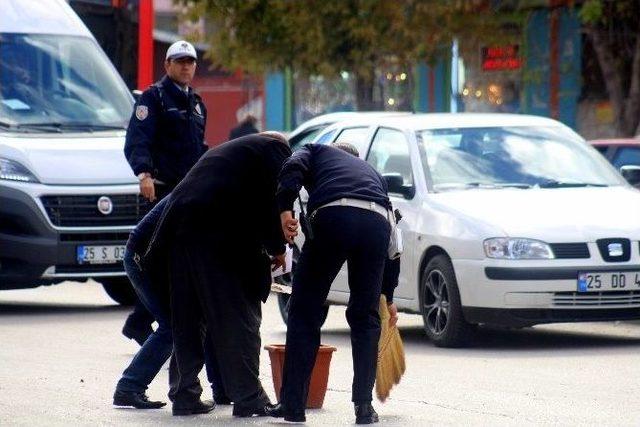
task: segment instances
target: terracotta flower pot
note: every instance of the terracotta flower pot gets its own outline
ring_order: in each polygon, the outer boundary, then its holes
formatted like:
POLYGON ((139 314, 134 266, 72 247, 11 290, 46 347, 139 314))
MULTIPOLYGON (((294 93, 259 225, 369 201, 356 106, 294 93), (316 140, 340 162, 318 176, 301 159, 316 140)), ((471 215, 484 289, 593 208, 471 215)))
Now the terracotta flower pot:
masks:
MULTIPOLYGON (((322 407, 327 387, 330 364, 333 352, 337 350, 336 348, 331 346, 321 345, 318 351, 310 382, 306 408, 317 409, 322 407)), ((276 397, 280 401, 280 390, 282 385, 282 381, 285 353, 285 345, 279 344, 272 344, 264 347, 269 353, 271 363, 272 375, 276 397)))

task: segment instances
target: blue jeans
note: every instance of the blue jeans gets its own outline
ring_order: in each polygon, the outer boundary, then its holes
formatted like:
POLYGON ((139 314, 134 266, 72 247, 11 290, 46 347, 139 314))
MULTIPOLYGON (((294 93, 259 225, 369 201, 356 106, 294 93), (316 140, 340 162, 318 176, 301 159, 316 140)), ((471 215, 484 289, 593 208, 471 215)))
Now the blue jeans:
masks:
MULTIPOLYGON (((172 354, 173 346, 172 331, 170 322, 171 316, 158 290, 154 288, 149 278, 140 268, 134 259, 135 255, 132 250, 126 249, 123 262, 125 270, 141 302, 153 316, 158 324, 158 328, 147 339, 124 372, 116 387, 116 391, 143 393, 172 354)), ((205 354, 207 375, 212 387, 214 397, 226 397, 222 383, 217 362, 213 357, 214 353, 208 344, 212 340, 208 339, 205 341, 205 354)), ((170 371, 170 382, 174 383, 171 379, 172 373, 170 371)))

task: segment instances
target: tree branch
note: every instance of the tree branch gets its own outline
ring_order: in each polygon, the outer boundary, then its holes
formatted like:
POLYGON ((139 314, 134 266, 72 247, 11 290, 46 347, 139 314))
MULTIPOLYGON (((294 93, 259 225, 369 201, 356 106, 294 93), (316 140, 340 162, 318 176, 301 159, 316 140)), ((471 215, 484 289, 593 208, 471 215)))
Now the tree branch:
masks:
POLYGON ((634 136, 638 128, 638 125, 640 121, 640 33, 636 33, 635 48, 633 54, 633 59, 630 80, 630 87, 625 108, 625 130, 629 132, 629 136, 634 136))
POLYGON ((585 30, 592 42, 603 76, 603 77, 616 120, 616 125, 618 132, 622 131, 622 125, 625 108, 625 99, 623 87, 623 81, 619 72, 616 66, 616 60, 613 54, 614 50, 606 35, 606 29, 590 25, 586 25, 585 30))

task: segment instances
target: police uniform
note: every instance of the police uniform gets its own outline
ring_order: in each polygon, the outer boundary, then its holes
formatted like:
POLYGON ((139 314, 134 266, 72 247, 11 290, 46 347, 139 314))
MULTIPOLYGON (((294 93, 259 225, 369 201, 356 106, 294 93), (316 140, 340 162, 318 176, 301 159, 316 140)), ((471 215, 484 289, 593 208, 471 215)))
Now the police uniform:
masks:
POLYGON ((124 151, 127 159, 135 175, 149 173, 156 183, 156 196, 160 200, 176 186, 207 149, 204 140, 207 111, 200 96, 191 89, 183 90, 167 75, 148 88, 141 96, 135 107, 127 132, 124 151))
MULTIPOLYGON (((190 88, 184 89, 165 74, 162 79, 151 86, 142 94, 137 103, 129 123, 125 142, 124 153, 135 175, 141 180, 149 174, 154 180, 156 203, 170 193, 207 149, 204 139, 207 112, 201 98, 190 88)), ((124 336, 135 337, 142 346, 147 334, 153 331, 150 326, 154 319, 139 301, 125 323, 123 330, 124 336)), ((178 41, 170 46, 166 53, 167 60, 186 56, 196 59, 197 55, 192 45, 184 41, 178 41)))
POLYGON ((293 280, 289 311, 284 371, 280 410, 269 414, 273 416, 282 416, 291 421, 303 421, 310 377, 320 342, 320 330, 323 320, 323 309, 331 284, 345 261, 348 265, 350 297, 346 313, 347 320, 350 325, 354 373, 352 399, 356 406, 370 404, 375 380, 380 323, 378 310, 381 291, 391 300, 393 296, 393 285, 382 291, 382 282, 391 228, 387 214, 391 208, 385 181, 368 163, 335 147, 314 144, 297 151, 285 164, 280 174, 277 195, 280 212, 290 211, 302 185, 309 193, 307 210, 311 218, 313 238, 305 241, 293 280))

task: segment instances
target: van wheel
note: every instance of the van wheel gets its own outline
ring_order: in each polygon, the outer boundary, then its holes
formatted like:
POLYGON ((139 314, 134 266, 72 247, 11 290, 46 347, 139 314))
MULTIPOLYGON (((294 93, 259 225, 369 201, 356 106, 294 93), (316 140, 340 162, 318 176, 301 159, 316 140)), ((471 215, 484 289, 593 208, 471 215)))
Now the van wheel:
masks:
MULTIPOLYGON (((297 261, 299 255, 298 250, 294 248, 294 251, 292 263, 292 272, 278 277, 274 280, 279 284, 290 287, 292 286, 293 276, 296 267, 297 261)), ((289 303, 290 299, 290 294, 279 293, 277 294, 278 300, 278 304, 281 316, 285 324, 288 324, 289 303)), ((322 325, 325 322, 328 315, 329 307, 327 304, 323 309, 322 316, 322 325)))
POLYGON ((101 279, 102 286, 110 298, 121 305, 127 306, 134 305, 138 300, 137 296, 132 285, 127 277, 116 277, 112 278, 105 278, 101 279))
POLYGON ((467 344, 472 329, 471 325, 464 320, 459 292, 452 264, 446 255, 438 255, 431 260, 422 274, 421 283, 421 312, 426 334, 437 347, 461 347, 467 344))

